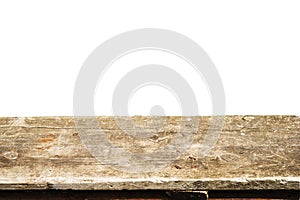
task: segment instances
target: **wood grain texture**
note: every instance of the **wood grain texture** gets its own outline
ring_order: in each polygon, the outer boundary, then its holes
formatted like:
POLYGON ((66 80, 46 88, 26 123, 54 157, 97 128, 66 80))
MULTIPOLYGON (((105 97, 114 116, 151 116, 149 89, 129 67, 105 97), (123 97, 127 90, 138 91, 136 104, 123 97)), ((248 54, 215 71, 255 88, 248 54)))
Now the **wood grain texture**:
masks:
MULTIPOLYGON (((198 121, 200 125, 190 148, 173 162, 160 171, 138 174, 126 172, 93 157, 82 142, 76 129, 73 117, 0 118, 0 189, 11 189, 15 190, 32 189, 116 190, 126 189, 131 190, 145 189, 174 190, 244 190, 267 189, 278 190, 283 189, 300 190, 300 118, 296 116, 226 116, 222 132, 216 145, 206 157, 202 158, 197 157, 199 148, 211 121, 211 117, 192 117, 198 121)), ((129 135, 120 130, 112 117, 97 117, 99 123, 106 133, 108 139, 114 144, 130 153, 134 152, 153 151, 170 142, 176 133, 176 128, 182 117, 156 117, 155 120, 165 120, 167 125, 164 130, 157 130, 155 126, 145 127, 145 131, 156 130, 157 134, 145 139, 139 139, 129 135)), ((132 120, 142 125, 153 118, 137 116, 131 118, 123 116, 122 120, 132 120)), ((140 167, 144 167, 142 162, 140 167)))

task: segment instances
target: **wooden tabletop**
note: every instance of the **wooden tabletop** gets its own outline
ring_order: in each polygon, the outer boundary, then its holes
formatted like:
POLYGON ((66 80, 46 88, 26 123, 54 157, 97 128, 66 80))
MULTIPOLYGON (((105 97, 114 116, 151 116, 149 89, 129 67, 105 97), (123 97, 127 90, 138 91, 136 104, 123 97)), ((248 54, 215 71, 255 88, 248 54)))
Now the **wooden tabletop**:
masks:
POLYGON ((215 129, 215 136, 208 134, 209 130, 214 130, 210 126, 213 117, 150 117, 137 116, 133 117, 109 117, 85 118, 81 121, 86 126, 82 126, 72 117, 44 117, 0 118, 0 190, 19 190, 30 189, 34 190, 53 189, 94 190, 143 190, 147 189, 158 190, 279 190, 300 190, 300 118, 296 116, 225 116, 220 132, 215 129), (89 125, 94 119, 98 124, 107 139, 95 140, 98 129, 89 125), (137 126, 146 135, 141 136, 131 134, 137 126), (211 145, 204 156, 203 152, 207 142, 211 145), (200 124, 195 128, 191 121, 200 124), (175 156, 171 156, 166 153, 173 151, 175 156), (210 141, 210 136, 215 137, 216 141, 210 141), (152 166, 157 166, 156 171, 152 166), (99 144, 100 148, 95 145, 99 144))

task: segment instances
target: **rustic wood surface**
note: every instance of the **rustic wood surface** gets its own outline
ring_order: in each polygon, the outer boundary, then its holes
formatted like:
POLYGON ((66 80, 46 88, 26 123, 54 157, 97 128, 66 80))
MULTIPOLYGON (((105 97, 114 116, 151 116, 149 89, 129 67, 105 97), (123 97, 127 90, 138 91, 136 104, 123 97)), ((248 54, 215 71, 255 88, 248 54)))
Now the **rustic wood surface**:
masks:
MULTIPOLYGON (((267 189, 278 190, 282 189, 295 190, 300 190, 300 118, 296 116, 226 116, 222 130, 216 145, 208 155, 203 158, 197 157, 197 152, 211 121, 211 117, 196 117, 200 125, 195 135, 194 141, 190 148, 175 161, 159 171, 144 173, 132 173, 123 171, 114 166, 96 159, 86 148, 80 139, 73 117, 36 117, 14 118, 0 118, 0 189, 20 190, 27 189, 49 189, 100 190, 119 190, 123 189, 132 190, 144 189, 175 190, 244 190, 267 189)), ((106 133, 109 141, 131 153, 141 151, 153 151, 171 141, 177 130, 177 126, 182 117, 156 117, 155 120, 166 120, 167 125, 164 130, 158 130, 155 136, 144 139, 139 139, 129 135, 120 130, 112 117, 97 117, 99 123, 106 133)), ((131 120, 141 124, 154 119, 149 117, 136 116, 131 118, 123 116, 122 120, 131 120)), ((155 130, 155 126, 145 127, 145 131, 155 130)))

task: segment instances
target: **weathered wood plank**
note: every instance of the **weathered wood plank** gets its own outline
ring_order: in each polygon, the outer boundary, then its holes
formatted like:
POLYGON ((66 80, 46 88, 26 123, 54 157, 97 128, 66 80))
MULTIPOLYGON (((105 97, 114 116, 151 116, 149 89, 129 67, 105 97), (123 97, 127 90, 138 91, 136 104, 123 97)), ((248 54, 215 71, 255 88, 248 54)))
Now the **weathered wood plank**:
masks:
MULTIPOLYGON (((202 144, 203 138, 210 124, 211 117, 193 117, 192 120, 199 120, 200 125, 195 135, 193 143, 190 148, 177 159, 161 170, 147 173, 133 173, 124 171, 108 162, 110 157, 105 158, 105 162, 97 159, 88 151, 80 139, 73 117, 46 117, 24 118, 0 118, 0 189, 83 189, 87 190, 96 189, 104 190, 137 189, 182 190, 217 190, 271 189, 275 190, 282 189, 299 190, 300 178, 300 118, 296 116, 226 116, 221 134, 216 145, 208 155, 203 158, 199 157, 198 151, 202 144)), ((130 119, 139 124, 145 132, 158 133, 151 137, 139 139, 119 129, 113 117, 98 117, 98 121, 110 142, 128 152, 128 156, 139 153, 152 152, 159 148, 163 147, 171 141, 178 132, 178 127, 182 117, 126 117, 120 118, 125 122, 130 119), (164 121, 166 125, 163 130, 157 129, 154 122, 149 126, 145 125, 151 120, 164 121)), ((134 167, 146 168, 147 162, 134 167)), ((126 131, 130 132, 132 127, 128 126, 126 131)), ((191 119, 186 117, 186 122, 191 119)))

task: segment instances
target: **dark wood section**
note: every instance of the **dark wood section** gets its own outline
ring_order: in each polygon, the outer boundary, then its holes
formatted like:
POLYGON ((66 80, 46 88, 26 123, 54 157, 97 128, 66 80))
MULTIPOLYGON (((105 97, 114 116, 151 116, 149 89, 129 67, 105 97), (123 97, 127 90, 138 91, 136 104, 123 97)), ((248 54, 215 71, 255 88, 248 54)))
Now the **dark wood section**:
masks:
POLYGON ((16 190, 12 191, 0 191, 0 200, 35 200, 39 199, 48 200, 113 200, 123 200, 127 199, 134 200, 176 200, 195 199, 199 200, 204 199, 219 200, 223 199, 226 200, 239 200, 246 199, 244 200, 257 199, 263 200, 278 199, 282 199, 297 200, 300 198, 299 191, 279 190, 267 190, 262 190, 232 191, 208 191, 207 196, 203 191, 202 193, 198 192, 161 191, 157 190, 143 191, 79 191, 65 190, 67 191, 54 190, 46 190, 40 191, 36 190, 32 191, 25 191, 16 190))

